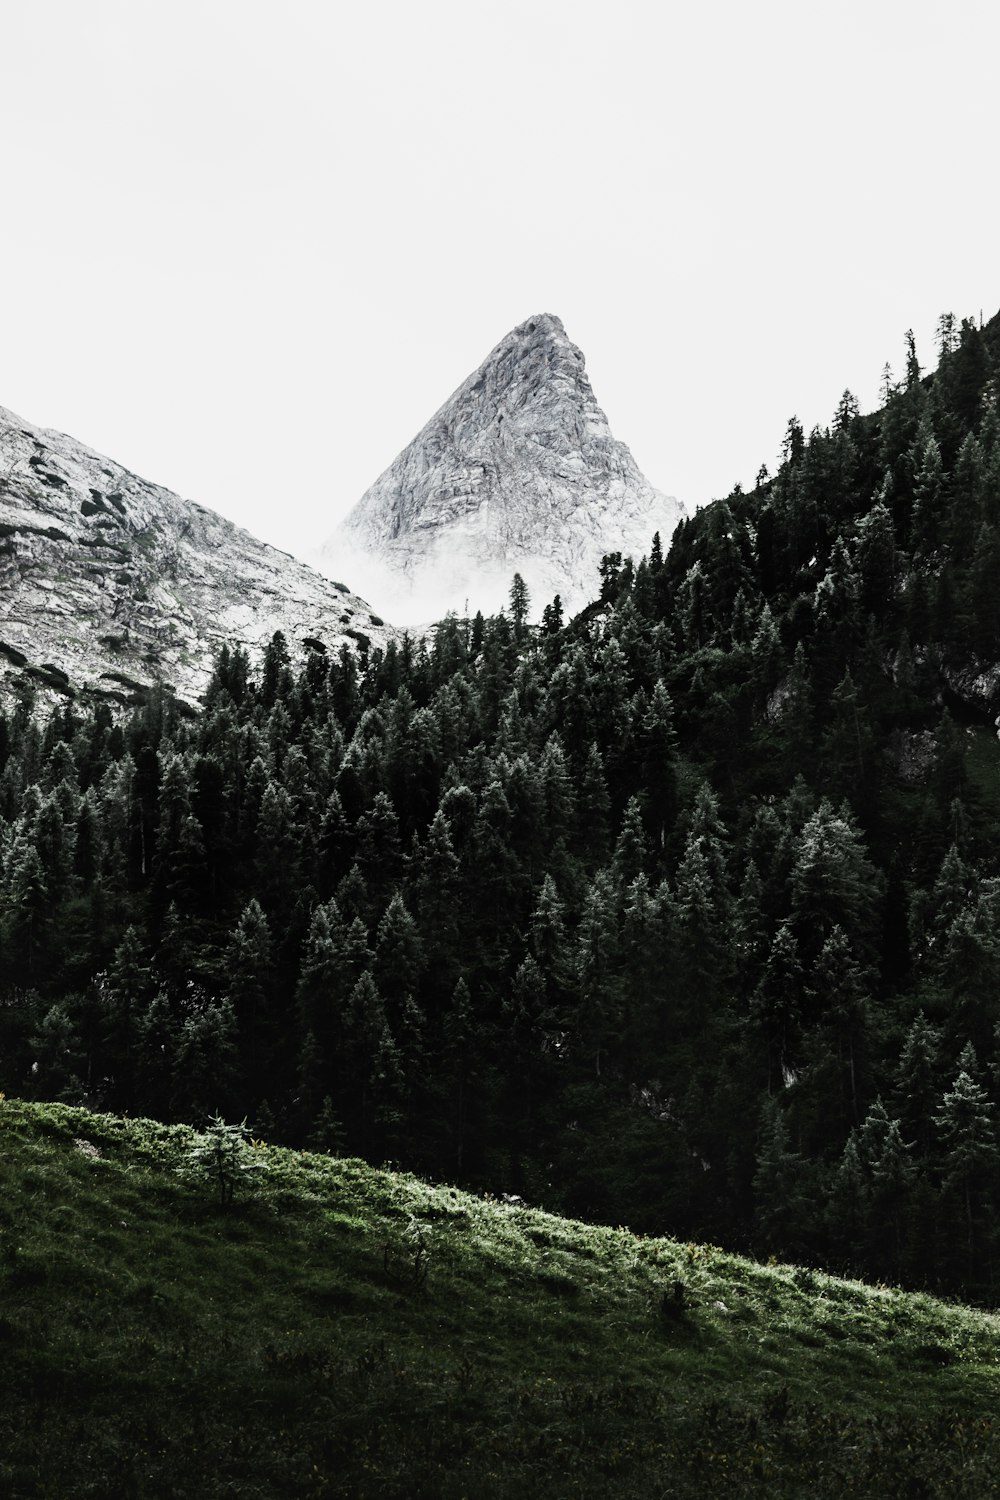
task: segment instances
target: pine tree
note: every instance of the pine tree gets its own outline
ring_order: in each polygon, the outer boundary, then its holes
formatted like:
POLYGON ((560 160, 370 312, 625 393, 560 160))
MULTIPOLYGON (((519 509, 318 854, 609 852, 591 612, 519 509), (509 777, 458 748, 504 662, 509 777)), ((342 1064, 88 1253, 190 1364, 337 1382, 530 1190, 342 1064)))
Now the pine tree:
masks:
POLYGON ((841 1124, 858 1124, 865 1055, 865 1033, 869 999, 868 989, 845 932, 836 925, 827 938, 808 979, 806 993, 810 1001, 811 1018, 824 1032, 824 1050, 835 1063, 836 1075, 833 1098, 824 1099, 824 1111, 830 1126, 838 1117, 841 1124))
POLYGON ((791 1147, 786 1120, 777 1099, 768 1094, 763 1101, 755 1170, 753 1180, 755 1244, 763 1250, 778 1254, 783 1258, 794 1258, 804 1248, 804 1221, 806 1209, 806 1187, 805 1164, 800 1155, 791 1147))
POLYGON ((332 1054, 336 1049, 341 1021, 341 1009, 347 995, 370 961, 366 941, 364 961, 358 973, 351 975, 345 961, 347 927, 335 900, 317 907, 313 912, 302 958, 296 1000, 301 1028, 318 1039, 325 1053, 332 1054))
POLYGON ((371 903, 366 883, 356 862, 337 886, 335 896, 337 905, 346 920, 360 922, 366 930, 370 919, 371 903))
POLYGON ((305 1145, 312 1151, 334 1156, 340 1155, 344 1144, 344 1129, 335 1109, 331 1097, 328 1093, 324 1098, 305 1138, 305 1145))
POLYGON ((523 578, 520 573, 514 572, 509 599, 515 641, 519 644, 524 640, 527 634, 527 622, 530 605, 529 593, 523 578))
POLYGON ((44 871, 38 852, 30 843, 25 842, 13 850, 9 860, 4 892, 3 939, 5 952, 29 984, 34 979, 39 968, 49 928, 50 900, 44 871))
POLYGON ((135 1090, 137 1099, 142 1099, 142 1108, 156 1118, 167 1118, 170 1111, 171 1085, 178 1040, 179 1024, 166 991, 162 987, 157 989, 138 1017, 137 1057, 135 1090))
POLYGON ((829 726, 822 742, 822 765, 825 781, 831 792, 849 797, 855 807, 864 808, 875 791, 874 776, 876 767, 875 736, 851 673, 847 670, 834 691, 831 704, 832 712, 829 726))
POLYGON ((940 1071, 941 1031, 920 1012, 914 1019, 907 1033, 893 1077, 893 1104, 907 1137, 914 1141, 918 1159, 925 1161, 929 1158, 935 1139, 932 1129, 932 1118, 934 1106, 941 1096, 940 1071))
POLYGON ((769 947, 764 914, 764 889, 757 864, 751 856, 743 866, 743 879, 734 910, 735 932, 735 958, 738 977, 744 988, 758 972, 769 947))
POLYGON ((790 925, 785 921, 777 930, 750 1005, 750 1020, 762 1036, 766 1060, 766 1085, 769 1094, 775 1088, 794 1082, 799 1064, 803 974, 797 941, 790 925))
POLYGON ((836 811, 825 799, 805 823, 794 844, 792 866, 789 879, 792 900, 791 918, 806 967, 812 965, 834 928, 839 926, 846 936, 865 976, 875 955, 883 881, 868 856, 866 845, 847 807, 836 811))
POLYGON ((939 540, 946 483, 940 448, 932 430, 922 425, 918 449, 913 455, 914 470, 913 491, 914 500, 912 516, 910 544, 915 554, 924 557, 931 556, 935 551, 939 540))
POLYGON ((567 941, 564 904, 560 897, 553 876, 548 872, 543 880, 529 924, 531 952, 539 966, 551 993, 560 993, 566 979, 567 941))
POLYGON ((590 745, 595 742, 596 719, 591 672, 583 648, 577 643, 554 669, 549 679, 543 714, 552 729, 557 728, 569 761, 576 768, 586 760, 590 745))
POLYGON ((31 1071, 31 1089, 36 1096, 45 1099, 80 1103, 84 1095, 83 1069, 84 1049, 78 1025, 66 1002, 59 1000, 45 1011, 27 1042, 32 1056, 31 1071))
POLYGON ((459 978, 443 1020, 443 1073, 441 1079, 447 1114, 450 1145, 457 1174, 461 1179, 465 1159, 472 1087, 476 1074, 476 1051, 475 1042, 478 1030, 469 990, 464 978, 459 978))
POLYGON ((978 1271, 981 1251, 987 1246, 987 1228, 992 1200, 992 1182, 1000 1157, 998 1149, 995 1110, 985 1090, 971 1074, 975 1069, 974 1055, 964 1053, 952 1090, 946 1091, 934 1118, 943 1151, 943 1184, 945 1192, 957 1204, 960 1228, 954 1242, 964 1241, 964 1275, 972 1281, 978 1271))
POLYGON ((272 915, 286 919, 293 902, 293 894, 299 870, 298 852, 291 801, 285 787, 270 780, 263 793, 257 829, 255 870, 257 895, 263 907, 272 915))
POLYGON ((856 1269, 865 1253, 868 1201, 868 1183, 859 1148, 857 1132, 852 1130, 848 1136, 840 1159, 828 1188, 825 1205, 825 1217, 830 1235, 842 1258, 842 1263, 848 1271, 856 1269))
POLYGON ((274 633, 265 651, 260 691, 260 699, 265 708, 270 709, 279 701, 290 695, 291 685, 290 660, 286 638, 280 630, 274 633))
POLYGON ((325 1097, 329 1076, 322 1048, 312 1030, 306 1030, 300 1047, 296 1067, 296 1084, 294 1096, 294 1108, 299 1131, 307 1141, 321 1109, 321 1100, 325 1097))
POLYGON ((392 898, 379 924, 376 939, 373 975, 394 1032, 398 1032, 404 997, 416 995, 424 965, 424 952, 417 926, 398 892, 392 898))
POLYGON ((575 1041, 580 1056, 588 1061, 595 1077, 600 1079, 606 1051, 614 1047, 621 1017, 620 961, 621 949, 618 885, 604 872, 599 872, 591 886, 584 903, 576 939, 574 963, 574 989, 578 997, 579 1008, 574 1022, 575 1041))
POLYGON ((185 998, 185 1008, 177 1039, 172 1072, 172 1108, 181 1119, 197 1120, 229 1104, 240 1091, 237 1069, 236 1022, 229 999, 212 999, 196 986, 192 986, 185 998))
POLYGON ((750 644, 751 677, 758 703, 764 705, 777 684, 785 662, 779 633, 770 606, 765 602, 759 614, 750 644))
POLYGON ((317 840, 318 881, 322 895, 327 899, 340 878, 347 873, 355 847, 353 833, 348 824, 339 792, 334 788, 330 793, 320 822, 317 840))
POLYGON ((563 626, 563 608, 560 595, 556 594, 551 603, 546 605, 543 609, 541 620, 541 630, 543 636, 551 636, 558 635, 563 626))
POLYGON ((858 522, 856 554, 860 585, 860 602, 863 609, 874 612, 892 604, 896 592, 898 571, 898 563, 894 525, 888 502, 888 488, 886 482, 869 512, 858 522))
POLYGON ((678 746, 672 700, 661 677, 655 683, 640 728, 642 786, 647 827, 653 848, 661 858, 676 820, 678 807, 677 778, 677 762, 678 746))
POLYGON ((547 738, 538 769, 538 777, 544 806, 541 833, 547 864, 560 867, 566 860, 573 829, 576 811, 576 796, 570 771, 560 738, 555 733, 547 738))
POLYGON ((403 1104, 405 1093, 405 1076, 399 1048, 387 1023, 383 1023, 377 1034, 371 1058, 370 1071, 374 1141, 384 1147, 394 1142, 397 1129, 403 1118, 403 1104))
POLYGON ((153 992, 154 976, 140 931, 135 925, 129 925, 105 975, 98 975, 95 984, 101 997, 103 1016, 102 1058, 104 1071, 114 1080, 113 1100, 118 1108, 133 1104, 139 1051, 142 1037, 142 1021, 153 992))
POLYGON ((476 820, 474 839, 476 855, 472 872, 475 882, 474 908, 478 913, 483 957, 488 964, 500 969, 505 960, 511 935, 511 921, 520 892, 526 882, 512 846, 512 810, 499 779, 492 779, 483 792, 476 820))
POLYGON ((626 806, 614 852, 612 867, 616 878, 622 888, 629 884, 643 871, 647 856, 644 825, 641 805, 638 797, 632 797, 626 806))
POLYGON ((265 1169, 265 1163, 257 1156, 249 1139, 250 1132, 245 1118, 240 1124, 227 1123, 219 1113, 210 1118, 205 1129, 186 1153, 186 1169, 191 1176, 207 1179, 218 1193, 219 1206, 227 1209, 237 1194, 249 1192, 254 1181, 265 1169))
POLYGON ((358 818, 355 831, 357 842, 357 862, 364 877, 371 901, 377 907, 383 907, 401 874, 401 845, 398 816, 391 800, 386 793, 380 791, 375 795, 371 807, 358 818))
POLYGON ((54 908, 59 906, 68 891, 73 862, 73 829, 66 827, 60 805, 54 794, 50 794, 44 801, 34 821, 32 838, 41 863, 49 899, 54 908))
POLYGON ((903 1139, 899 1122, 889 1116, 881 1100, 877 1098, 870 1108, 858 1133, 858 1151, 866 1172, 865 1225, 869 1263, 882 1274, 899 1277, 903 1258, 903 1238, 914 1174, 909 1145, 903 1139))
POLYGON ((268 1052, 267 1040, 270 994, 274 980, 273 943, 267 917, 256 898, 250 898, 229 938, 225 956, 228 997, 232 1004, 246 1069, 259 1072, 268 1052))
POLYGON ((731 980, 734 962, 732 913, 733 903, 729 885, 727 834, 718 812, 718 803, 707 782, 699 789, 675 882, 679 969, 687 996, 688 1015, 713 1012, 731 980))
MULTIPOLYGON (((529 953, 517 968, 508 993, 501 1002, 501 1020, 505 1035, 505 1045, 518 1055, 529 1059, 540 1040, 540 1030, 544 1025, 546 1009, 546 985, 544 975, 533 957, 529 953)), ((525 1088, 525 1103, 530 1105, 529 1090, 525 1088)))
POLYGON ((103 837, 97 800, 92 787, 81 799, 76 824, 76 837, 73 852, 73 872, 78 889, 86 890, 96 878, 103 864, 103 837))
POLYGON ((597 743, 591 743, 586 752, 577 792, 576 826, 573 849, 583 861, 587 869, 591 871, 604 861, 608 851, 610 801, 603 762, 597 743))
POLYGON ((911 390, 919 386, 922 371, 917 359, 915 339, 912 329, 906 331, 906 387, 911 390))

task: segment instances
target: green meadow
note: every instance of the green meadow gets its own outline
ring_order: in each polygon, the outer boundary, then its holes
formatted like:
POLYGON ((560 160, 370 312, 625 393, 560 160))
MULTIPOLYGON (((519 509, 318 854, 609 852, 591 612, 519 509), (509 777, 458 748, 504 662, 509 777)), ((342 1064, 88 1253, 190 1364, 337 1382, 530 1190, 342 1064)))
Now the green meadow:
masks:
POLYGON ((573 1221, 347 1160, 250 1143, 243 1148, 249 1171, 224 1207, 212 1180, 192 1169, 193 1129, 10 1100, 0 1103, 0 1493, 16 1497, 191 1497, 351 1496, 363 1500, 520 1496, 986 1496, 1000 1492, 1000 1436, 995 1419, 1000 1382, 1000 1321, 995 1314, 790 1266, 758 1263, 714 1248, 573 1221))

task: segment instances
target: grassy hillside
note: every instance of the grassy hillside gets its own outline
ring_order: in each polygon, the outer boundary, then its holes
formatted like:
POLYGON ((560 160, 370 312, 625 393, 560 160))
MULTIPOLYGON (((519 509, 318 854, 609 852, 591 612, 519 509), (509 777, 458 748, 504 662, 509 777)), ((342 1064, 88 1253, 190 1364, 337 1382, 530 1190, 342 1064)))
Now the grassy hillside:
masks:
POLYGON ((997 1316, 783 1266, 762 1266, 710 1248, 577 1223, 342 1160, 254 1146, 266 1169, 227 1210, 182 1170, 194 1136, 188 1129, 7 1100, 0 1105, 0 1493, 19 1497, 355 1497, 644 1496, 984 1496, 1000 1492, 1000 1436, 993 1418, 1000 1392, 1000 1320, 997 1316))

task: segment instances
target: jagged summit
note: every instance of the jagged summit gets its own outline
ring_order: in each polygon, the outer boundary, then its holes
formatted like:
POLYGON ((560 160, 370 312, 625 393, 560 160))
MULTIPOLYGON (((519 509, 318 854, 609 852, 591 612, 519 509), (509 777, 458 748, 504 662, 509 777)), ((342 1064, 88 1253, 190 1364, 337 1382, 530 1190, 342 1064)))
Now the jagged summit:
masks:
POLYGON ((600 559, 606 552, 645 553, 656 529, 666 541, 683 512, 678 502, 659 493, 644 478, 627 447, 615 439, 590 385, 582 352, 568 338, 560 318, 544 312, 526 320, 507 334, 359 501, 321 552, 324 567, 348 572, 399 621, 433 618, 450 609, 495 609, 504 603, 513 571, 522 572, 538 608, 558 592, 569 609, 580 606, 596 593, 600 559))
POLYGON ((26 680, 71 698, 81 692, 126 702, 139 690, 161 680, 189 699, 197 697, 207 682, 216 652, 224 643, 240 643, 256 654, 276 630, 284 631, 292 654, 302 654, 306 640, 334 648, 342 641, 384 644, 391 634, 360 599, 292 557, 264 543, 213 512, 146 481, 66 435, 38 427, 0 407, 0 697, 10 683, 26 680))

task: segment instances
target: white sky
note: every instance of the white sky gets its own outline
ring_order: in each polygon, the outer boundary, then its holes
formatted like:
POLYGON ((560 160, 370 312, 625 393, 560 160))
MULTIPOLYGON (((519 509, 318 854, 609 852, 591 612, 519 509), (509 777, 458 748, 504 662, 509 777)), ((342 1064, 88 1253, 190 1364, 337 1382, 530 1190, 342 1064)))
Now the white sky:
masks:
POLYGON ((697 505, 774 463, 788 417, 826 424, 845 385, 873 406, 884 360, 901 367, 904 330, 914 327, 923 363, 933 364, 932 331, 940 311, 991 316, 1000 304, 994 86, 1000 15, 996 0, 843 0, 835 6, 800 0, 501 0, 270 0, 0 0, 0 404, 79 439, 293 551, 317 543, 508 329, 539 310, 557 313, 585 354, 597 398, 653 483, 697 505))

